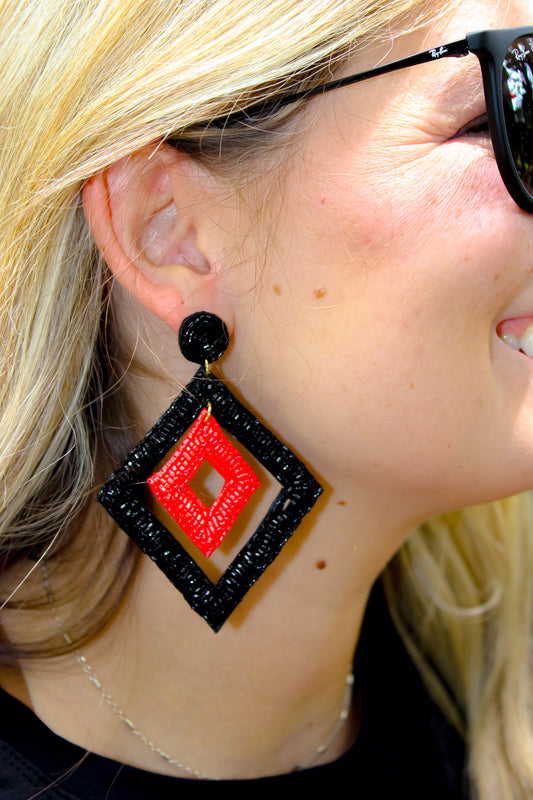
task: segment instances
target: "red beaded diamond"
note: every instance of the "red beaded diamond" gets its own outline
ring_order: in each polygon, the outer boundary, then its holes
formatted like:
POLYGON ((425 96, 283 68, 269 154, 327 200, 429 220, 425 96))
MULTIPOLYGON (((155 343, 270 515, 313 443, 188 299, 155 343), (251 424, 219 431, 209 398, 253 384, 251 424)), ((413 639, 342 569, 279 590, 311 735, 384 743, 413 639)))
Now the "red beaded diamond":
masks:
POLYGON ((239 452, 224 435, 220 426, 209 411, 204 408, 189 430, 178 448, 162 468, 147 479, 150 488, 161 505, 165 508, 200 551, 207 557, 220 545, 243 508, 260 485, 258 478, 239 452), (195 495, 189 484, 205 460, 225 479, 223 487, 209 508, 195 495))

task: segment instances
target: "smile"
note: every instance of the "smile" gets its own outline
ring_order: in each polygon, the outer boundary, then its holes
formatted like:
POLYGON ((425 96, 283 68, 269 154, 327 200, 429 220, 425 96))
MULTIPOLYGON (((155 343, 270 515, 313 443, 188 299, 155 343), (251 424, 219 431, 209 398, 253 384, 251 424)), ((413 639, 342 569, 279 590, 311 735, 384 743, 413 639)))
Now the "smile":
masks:
POLYGON ((499 325, 497 332, 500 339, 513 349, 521 352, 529 357, 533 357, 533 317, 525 317, 521 318, 506 320, 499 325))

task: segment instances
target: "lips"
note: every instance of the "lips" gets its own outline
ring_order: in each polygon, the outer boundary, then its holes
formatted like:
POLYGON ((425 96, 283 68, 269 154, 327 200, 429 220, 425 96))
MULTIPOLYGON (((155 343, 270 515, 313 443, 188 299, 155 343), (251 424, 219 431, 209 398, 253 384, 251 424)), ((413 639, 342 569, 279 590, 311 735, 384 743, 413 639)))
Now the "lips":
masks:
POLYGON ((509 346, 515 350, 519 350, 529 357, 533 357, 533 315, 511 319, 508 319, 499 324, 497 330, 498 336, 509 346))

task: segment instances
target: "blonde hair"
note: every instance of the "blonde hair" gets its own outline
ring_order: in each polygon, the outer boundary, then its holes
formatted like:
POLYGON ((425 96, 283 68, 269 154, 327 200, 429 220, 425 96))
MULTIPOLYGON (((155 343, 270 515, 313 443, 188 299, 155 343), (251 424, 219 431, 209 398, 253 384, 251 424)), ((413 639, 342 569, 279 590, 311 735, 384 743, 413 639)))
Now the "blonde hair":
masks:
MULTIPOLYGON (((392 23, 414 30, 427 19, 432 6, 420 0, 180 0, 4 0, 0 7, 3 42, 0 52, 0 314, 1 369, 0 470, 2 477, 0 552, 5 565, 27 554, 41 554, 85 505, 99 476, 95 474, 97 444, 113 457, 125 449, 131 419, 116 387, 122 368, 108 319, 106 274, 88 232, 79 204, 81 185, 93 174, 147 144, 171 136, 196 155, 229 170, 237 168, 236 150, 221 145, 236 140, 242 153, 254 150, 241 132, 207 126, 209 122, 300 84, 321 80, 354 48, 379 39, 392 23)), ((474 790, 484 800, 533 796, 533 772, 529 661, 531 634, 531 513, 528 498, 517 498, 430 521, 412 536, 385 573, 384 580, 394 618, 434 697, 467 739, 474 790)), ((250 142, 273 140, 250 124, 250 142)), ((116 607, 121 592, 110 597, 116 607)))
POLYGON ((476 797, 498 800, 516 800, 533 796, 533 757, 532 716, 533 688, 531 658, 533 583, 532 496, 527 493, 496 502, 441 516, 426 522, 411 536, 385 571, 383 579, 393 618, 434 697, 464 736, 469 750, 469 770, 476 797))

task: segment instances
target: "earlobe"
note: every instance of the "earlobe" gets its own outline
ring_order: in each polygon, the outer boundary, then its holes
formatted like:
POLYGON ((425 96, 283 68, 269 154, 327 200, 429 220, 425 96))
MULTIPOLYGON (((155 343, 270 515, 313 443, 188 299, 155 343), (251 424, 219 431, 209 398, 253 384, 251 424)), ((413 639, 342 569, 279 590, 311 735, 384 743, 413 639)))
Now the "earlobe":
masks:
POLYGON ((164 145, 144 149, 133 155, 122 159, 87 181, 82 194, 85 215, 96 244, 113 275, 127 291, 145 307, 167 323, 177 332, 184 317, 197 310, 206 310, 228 318, 219 290, 216 272, 208 251, 202 252, 198 245, 198 225, 203 226, 204 210, 198 200, 205 197, 205 182, 201 181, 200 168, 173 148, 164 145))

